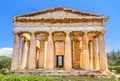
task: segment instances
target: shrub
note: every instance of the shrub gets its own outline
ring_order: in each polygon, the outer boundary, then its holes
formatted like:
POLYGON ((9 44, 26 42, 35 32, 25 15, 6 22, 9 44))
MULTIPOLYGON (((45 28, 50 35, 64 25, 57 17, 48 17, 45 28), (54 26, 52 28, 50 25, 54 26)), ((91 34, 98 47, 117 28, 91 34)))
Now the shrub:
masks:
POLYGON ((1 69, 0 70, 0 74, 4 74, 8 72, 9 70, 7 68, 3 68, 1 69))
POLYGON ((120 66, 110 66, 108 67, 110 71, 114 70, 118 73, 120 73, 120 66))
POLYGON ((84 76, 78 76, 74 77, 76 76, 66 77, 58 77, 46 76, 32 75, 22 75, 14 74, 14 75, 0 76, 0 81, 118 81, 114 79, 116 78, 106 78, 98 77, 100 78, 96 77, 84 76))
POLYGON ((15 75, 11 75, 5 76, 0 78, 1 80, 0 81, 57 81, 57 80, 56 76, 55 78, 49 76, 45 77, 46 76, 33 75, 25 75, 27 76, 23 75, 13 74, 15 75))
POLYGON ((6 68, 10 69, 11 65, 11 58, 4 56, 0 56, 0 69, 5 68, 6 68))

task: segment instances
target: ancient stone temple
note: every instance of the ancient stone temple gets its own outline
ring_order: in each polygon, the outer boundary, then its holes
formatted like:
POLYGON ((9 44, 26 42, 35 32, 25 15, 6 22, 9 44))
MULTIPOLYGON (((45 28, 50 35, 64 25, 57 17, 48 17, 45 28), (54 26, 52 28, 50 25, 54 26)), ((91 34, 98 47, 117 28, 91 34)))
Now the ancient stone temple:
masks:
POLYGON ((11 66, 11 71, 30 70, 38 70, 42 69, 47 70, 66 70, 64 71, 79 70, 91 71, 98 70, 103 71, 108 70, 108 67, 106 53, 106 49, 104 37, 105 31, 106 31, 105 24, 108 18, 107 16, 99 15, 75 10, 67 8, 59 7, 54 7, 56 8, 45 9, 47 10, 36 11, 34 12, 13 17, 14 28, 13 29, 14 37, 14 41, 13 54, 11 66))

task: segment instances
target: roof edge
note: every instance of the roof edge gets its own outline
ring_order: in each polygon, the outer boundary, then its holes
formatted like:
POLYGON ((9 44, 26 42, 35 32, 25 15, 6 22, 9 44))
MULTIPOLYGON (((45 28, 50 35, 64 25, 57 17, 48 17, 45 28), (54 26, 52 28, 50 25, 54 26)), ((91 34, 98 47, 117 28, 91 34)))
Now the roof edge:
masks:
POLYGON ((45 9, 32 12, 31 12, 24 14, 15 16, 18 17, 22 17, 34 15, 38 14, 42 14, 47 12, 58 11, 56 10, 60 11, 59 10, 63 11, 67 11, 73 13, 78 14, 82 13, 80 14, 85 14, 93 16, 105 16, 103 15, 97 14, 83 11, 81 11, 69 8, 63 7, 57 6, 59 7, 54 7, 45 9))

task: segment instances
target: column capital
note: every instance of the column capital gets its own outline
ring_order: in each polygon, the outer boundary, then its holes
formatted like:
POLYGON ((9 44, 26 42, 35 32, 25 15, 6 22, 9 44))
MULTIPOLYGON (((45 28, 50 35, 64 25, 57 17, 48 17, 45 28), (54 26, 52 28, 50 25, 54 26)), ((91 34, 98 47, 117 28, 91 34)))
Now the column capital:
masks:
POLYGON ((84 30, 83 35, 88 35, 88 33, 89 32, 85 31, 84 30))
POLYGON ((65 32, 66 35, 69 35, 71 33, 69 32, 65 32))
POLYGON ((20 39, 20 33, 15 33, 14 36, 15 41, 16 39, 20 39))
POLYGON ((14 35, 20 35, 20 32, 13 32, 14 35))
POLYGON ((21 38, 22 40, 27 41, 27 37, 26 39, 25 36, 22 35, 21 38))
POLYGON ((52 35, 53 32, 48 32, 49 35, 52 35))
POLYGON ((34 35, 36 33, 34 32, 30 32, 31 35, 34 35))
POLYGON ((98 35, 104 35, 105 33, 105 31, 100 31, 102 32, 98 32, 98 35))

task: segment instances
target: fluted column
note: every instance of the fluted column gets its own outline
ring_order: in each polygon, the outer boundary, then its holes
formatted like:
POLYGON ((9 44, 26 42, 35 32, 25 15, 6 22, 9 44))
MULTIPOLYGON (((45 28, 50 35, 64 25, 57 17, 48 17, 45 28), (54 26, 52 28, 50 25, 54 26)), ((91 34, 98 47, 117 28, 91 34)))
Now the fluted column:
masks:
POLYGON ((46 61, 47 57, 46 59, 47 53, 47 41, 45 41, 45 48, 44 59, 44 68, 46 68, 46 61))
POLYGON ((89 53, 90 65, 90 70, 93 70, 93 46, 92 48, 93 44, 91 40, 89 43, 89 53))
POLYGON ((28 46, 27 49, 28 47, 27 54, 27 58, 26 67, 28 70, 28 66, 29 58, 30 46, 30 41, 27 41, 28 46))
POLYGON ((108 70, 107 58, 106 53, 106 48, 105 44, 104 35, 101 33, 100 33, 98 38, 98 42, 99 52, 100 66, 100 69, 101 71, 108 70))
POLYGON ((44 58, 45 46, 45 42, 46 41, 42 40, 40 42, 40 51, 39 60, 38 64, 39 62, 38 67, 40 68, 44 68, 44 58))
POLYGON ((36 42, 35 33, 33 32, 29 33, 31 34, 30 37, 30 47, 29 52, 28 65, 28 69, 30 70, 34 70, 36 67, 36 42))
POLYGON ((84 32, 83 37, 83 69, 85 70, 89 70, 89 57, 88 44, 88 36, 86 32, 84 32))
POLYGON ((82 46, 82 41, 80 41, 80 67, 82 70, 83 66, 83 59, 82 46))
POLYGON ((36 48, 36 68, 39 68, 39 60, 40 50, 37 46, 36 48))
POLYGON ((75 41, 73 39, 72 44, 73 50, 72 48, 73 52, 72 50, 73 53, 72 58, 72 65, 74 69, 75 67, 75 41))
POLYGON ((93 62, 94 68, 95 70, 99 70, 99 59, 98 55, 96 42, 96 38, 93 38, 93 62))
POLYGON ((14 33, 14 44, 12 57, 11 70, 11 71, 15 71, 18 70, 19 57, 20 51, 20 38, 19 33, 14 33))
POLYGON ((46 59, 47 57, 46 62, 46 69, 52 70, 53 68, 54 70, 54 50, 53 39, 52 32, 49 32, 48 40, 47 45, 47 52, 46 59))
POLYGON ((69 32, 66 32, 65 46, 65 50, 64 61, 64 66, 65 70, 69 70, 68 71, 72 70, 72 59, 71 46, 71 41, 70 37, 69 32))
POLYGON ((20 66, 19 68, 21 69, 25 69, 26 67, 27 54, 27 47, 26 46, 27 42, 23 39, 22 46, 22 53, 21 57, 20 66))

